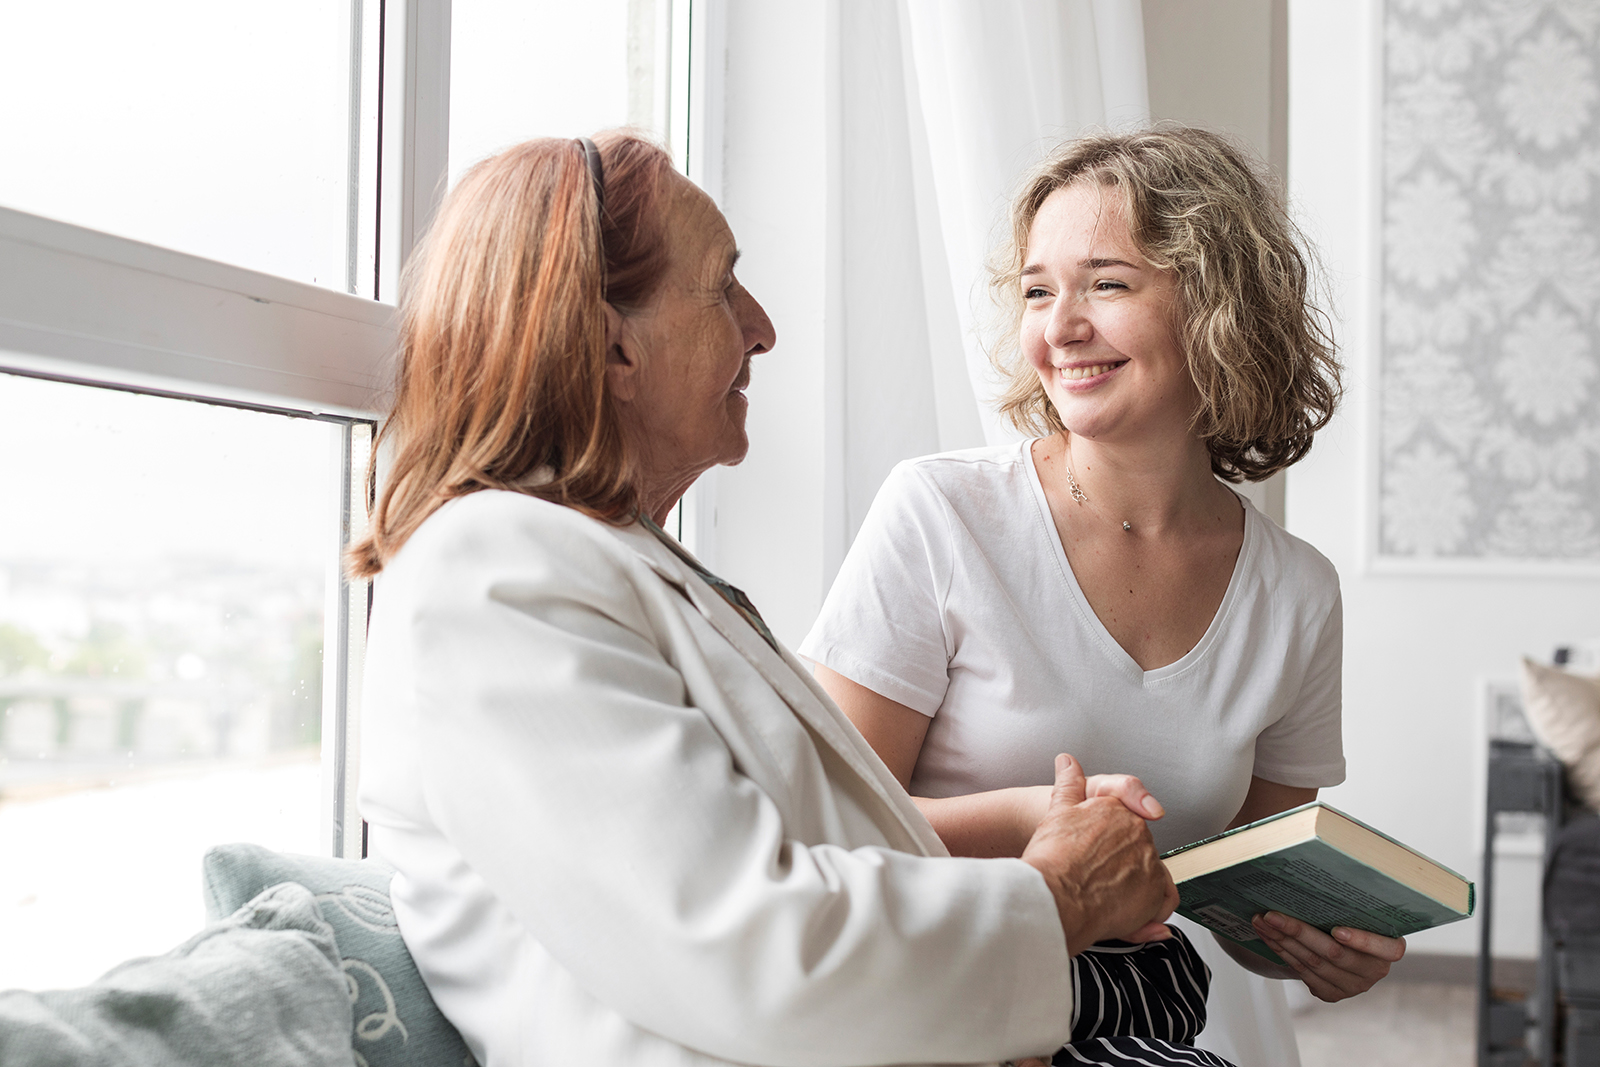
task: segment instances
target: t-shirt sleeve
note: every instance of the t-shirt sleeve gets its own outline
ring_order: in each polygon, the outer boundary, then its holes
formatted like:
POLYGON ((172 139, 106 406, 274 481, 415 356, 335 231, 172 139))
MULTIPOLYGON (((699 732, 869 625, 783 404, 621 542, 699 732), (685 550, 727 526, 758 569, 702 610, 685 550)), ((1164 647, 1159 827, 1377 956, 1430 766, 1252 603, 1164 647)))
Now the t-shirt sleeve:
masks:
POLYGON ((939 492, 912 464, 902 463, 893 470, 875 499, 841 567, 814 626, 800 646, 799 653, 884 696, 931 717, 941 706, 948 683, 949 649, 942 611, 951 573, 948 506, 939 492))
POLYGON ((1339 784, 1345 779, 1345 762, 1342 746, 1342 601, 1337 592, 1315 640, 1297 698, 1287 712, 1257 737, 1253 774, 1278 784, 1307 788, 1324 788, 1339 784))

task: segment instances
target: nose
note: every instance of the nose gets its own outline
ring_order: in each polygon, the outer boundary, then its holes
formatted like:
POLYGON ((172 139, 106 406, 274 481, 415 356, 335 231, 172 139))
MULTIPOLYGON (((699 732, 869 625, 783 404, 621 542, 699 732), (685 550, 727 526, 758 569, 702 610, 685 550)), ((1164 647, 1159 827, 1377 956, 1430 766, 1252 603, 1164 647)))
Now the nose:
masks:
POLYGON ((1044 335, 1047 344, 1053 349, 1065 349, 1072 343, 1086 341, 1092 336, 1093 330, 1085 311, 1084 303, 1079 294, 1064 291, 1056 299, 1051 307, 1044 335))
POLYGON ((763 307, 748 290, 741 288, 737 315, 741 326, 746 355, 750 356, 769 351, 775 346, 776 340, 775 328, 763 307))

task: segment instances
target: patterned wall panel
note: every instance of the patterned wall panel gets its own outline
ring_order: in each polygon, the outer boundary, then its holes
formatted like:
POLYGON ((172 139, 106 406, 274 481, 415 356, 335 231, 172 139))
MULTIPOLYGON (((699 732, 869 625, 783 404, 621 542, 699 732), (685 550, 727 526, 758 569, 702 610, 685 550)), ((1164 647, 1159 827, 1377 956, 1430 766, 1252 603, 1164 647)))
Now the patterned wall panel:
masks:
POLYGON ((1600 51, 1600 0, 1388 0, 1385 12, 1382 328, 1378 446, 1377 553, 1380 559, 1600 562, 1600 51))

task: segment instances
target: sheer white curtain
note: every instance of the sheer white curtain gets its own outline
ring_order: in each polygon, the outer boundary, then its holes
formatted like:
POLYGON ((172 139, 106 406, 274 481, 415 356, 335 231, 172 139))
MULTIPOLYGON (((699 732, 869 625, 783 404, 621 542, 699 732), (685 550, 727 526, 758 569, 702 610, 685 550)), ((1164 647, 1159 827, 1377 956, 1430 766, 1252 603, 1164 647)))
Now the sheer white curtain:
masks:
POLYGON ((993 384, 982 336, 991 304, 984 263, 1003 228, 1006 204, 1021 175, 1054 145, 1088 127, 1125 125, 1149 117, 1142 22, 1139 0, 853 0, 840 11, 839 100, 843 341, 841 442, 846 538, 852 537, 892 464, 910 456, 1003 441, 1013 435, 991 410, 993 384))
MULTIPOLYGON (((989 301, 984 259, 1004 229, 1005 205, 1020 176, 1056 144, 1089 127, 1112 127, 1142 122, 1149 114, 1141 8, 1137 0, 1015 0, 978 3, 967 0, 901 1, 903 50, 916 74, 907 84, 908 100, 915 100, 926 153, 918 170, 919 194, 935 208, 930 219, 940 241, 963 337, 968 376, 980 401, 987 396, 988 364, 974 339, 989 301)), ((1009 436, 981 405, 985 437, 991 443, 1009 436)))

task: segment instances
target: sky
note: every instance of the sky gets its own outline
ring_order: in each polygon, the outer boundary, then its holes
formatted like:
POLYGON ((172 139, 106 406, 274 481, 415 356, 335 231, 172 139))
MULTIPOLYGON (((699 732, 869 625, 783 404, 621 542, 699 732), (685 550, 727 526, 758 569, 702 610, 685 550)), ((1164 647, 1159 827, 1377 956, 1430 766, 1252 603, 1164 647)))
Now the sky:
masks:
MULTIPOLYGON (((206 0, 82 0, 76 3, 16 3, 6 6, 0 58, 0 205, 339 290, 346 288, 346 215, 349 202, 350 0, 274 0, 267 19, 259 6, 206 0)), ((627 123, 629 0, 457 0, 451 14, 451 182, 479 158, 533 136, 576 136, 627 123)))
MULTIPOLYGON (((267 19, 256 6, 185 0, 130 5, 120 0, 84 0, 81 4, 12 4, 0 42, 0 204, 302 281, 343 289, 349 161, 350 0, 278 0, 267 19)), ((0 375, 0 562, 21 557, 123 560, 201 551, 233 558, 321 564, 335 518, 334 429, 326 424, 0 375)), ((452 13, 451 178, 496 149, 539 134, 576 135, 627 122, 629 0, 455 0, 452 13)))
POLYGON ((331 288, 345 288, 345 226, 348 185, 349 5, 341 0, 274 0, 270 8, 211 0, 165 0, 131 4, 121 0, 76 0, 72 3, 8 3, 0 40, 0 204, 331 288))
MULTIPOLYGON (((346 217, 349 198, 350 0, 274 0, 267 18, 257 5, 198 0, 81 0, 71 4, 8 4, 0 44, 0 205, 331 288, 346 289, 346 217)), ((457 0, 452 6, 450 180, 483 156, 535 135, 577 136, 628 122, 628 0, 457 0)), ((364 100, 368 121, 376 111, 364 100)))
POLYGON ((0 563, 23 558, 121 563, 182 553, 293 566, 323 566, 337 532, 337 428, 332 424, 0 374, 0 563))

